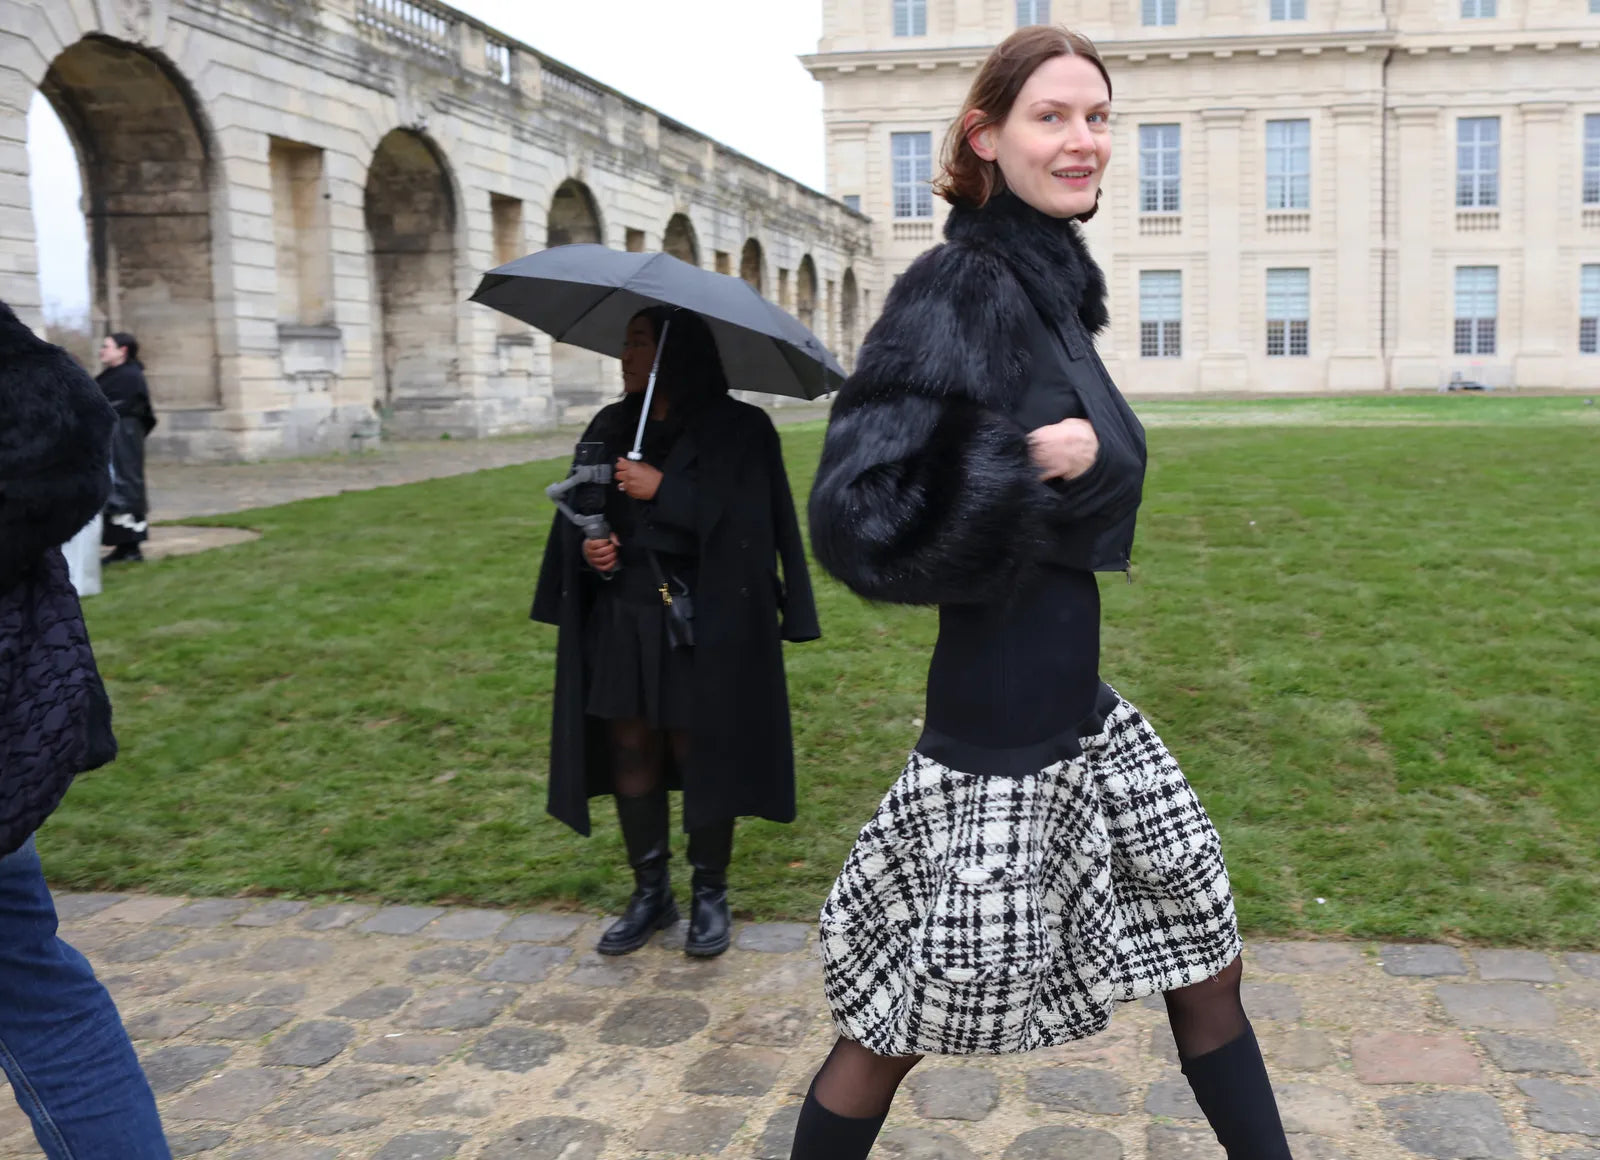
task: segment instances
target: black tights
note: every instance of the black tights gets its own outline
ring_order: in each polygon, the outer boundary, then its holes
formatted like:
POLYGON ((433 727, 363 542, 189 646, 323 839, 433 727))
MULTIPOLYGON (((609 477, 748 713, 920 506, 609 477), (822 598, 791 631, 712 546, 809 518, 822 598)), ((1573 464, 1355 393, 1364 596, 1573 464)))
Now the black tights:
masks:
MULTIPOLYGON (((923 1057, 883 1057, 848 1039, 839 1038, 816 1078, 812 1093, 823 1107, 839 1116, 854 1118, 885 1116, 901 1081, 923 1057)), ((1249 1028, 1240 996, 1242 961, 1238 958, 1211 979, 1165 993, 1168 1017, 1181 1058, 1194 1059, 1234 1041, 1249 1028)))
POLYGON ((667 744, 681 769, 688 759, 690 735, 687 730, 660 730, 651 725, 647 720, 636 718, 610 721, 609 725, 613 752, 613 783, 616 794, 625 797, 642 797, 652 794, 663 784, 667 744))

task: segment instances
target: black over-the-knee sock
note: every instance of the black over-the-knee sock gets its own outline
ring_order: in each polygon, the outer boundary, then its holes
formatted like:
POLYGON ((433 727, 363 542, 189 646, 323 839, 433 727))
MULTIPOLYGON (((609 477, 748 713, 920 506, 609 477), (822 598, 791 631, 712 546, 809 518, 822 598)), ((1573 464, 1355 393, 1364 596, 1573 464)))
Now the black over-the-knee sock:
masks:
POLYGON ((1221 1047, 1200 1056, 1181 1059, 1181 1067, 1200 1106, 1230 1160, 1292 1160, 1276 1102, 1256 1037, 1247 1023, 1244 1033, 1221 1047))
POLYGON ((831 1111, 817 1101, 814 1080, 799 1114, 790 1160, 866 1160, 886 1118, 887 1113, 873 1117, 859 1118, 842 1116, 831 1111))

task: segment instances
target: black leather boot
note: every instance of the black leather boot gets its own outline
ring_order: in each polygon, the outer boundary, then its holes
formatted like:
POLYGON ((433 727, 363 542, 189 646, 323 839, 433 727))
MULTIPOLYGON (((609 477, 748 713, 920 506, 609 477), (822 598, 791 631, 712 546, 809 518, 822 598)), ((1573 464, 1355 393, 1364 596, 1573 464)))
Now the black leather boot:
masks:
POLYGON ((666 791, 661 789, 639 797, 616 796, 619 820, 635 879, 635 889, 623 914, 603 935, 595 949, 606 956, 627 954, 644 946, 656 931, 672 926, 679 921, 679 913, 670 888, 669 812, 666 791))
POLYGON ((714 957, 724 952, 730 944, 732 919, 727 900, 727 869, 731 858, 734 823, 730 821, 691 831, 689 835, 688 854, 693 871, 691 917, 685 945, 685 954, 695 957, 714 957))

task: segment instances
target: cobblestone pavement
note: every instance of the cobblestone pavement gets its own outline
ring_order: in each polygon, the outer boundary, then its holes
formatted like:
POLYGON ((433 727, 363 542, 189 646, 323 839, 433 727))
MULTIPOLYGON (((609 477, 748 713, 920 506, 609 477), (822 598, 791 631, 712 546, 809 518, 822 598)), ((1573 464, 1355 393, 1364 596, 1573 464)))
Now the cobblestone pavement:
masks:
MULTIPOLYGON (((603 1160, 664 1154, 784 1159, 797 1106, 832 1037, 823 1009, 814 930, 804 925, 743 925, 722 959, 696 962, 681 955, 681 927, 632 957, 603 960, 590 951, 605 919, 549 913, 69 894, 58 899, 65 937, 87 952, 118 1001, 161 1102, 176 1153, 242 1160, 603 1160)), ((1432 1157, 1465 1160, 1600 1160, 1600 955, 1263 941, 1247 951, 1247 1002, 1263 1043, 1298 1160, 1432 1157)), ((1181 1079, 1158 1000, 1121 1007, 1106 1033, 1074 1046, 1003 1059, 930 1060, 911 1074, 875 1154, 902 1159, 1212 1160, 1220 1155, 1181 1079)), ((0 1113, 0 1158, 38 1157, 25 1121, 11 1107, 0 1113)))
MULTIPOLYGON (((446 440, 388 443, 366 452, 296 460, 279 460, 245 464, 184 464, 153 460, 147 467, 153 518, 164 521, 218 515, 341 493, 404 484, 569 455, 581 429, 575 428, 535 435, 479 440, 446 440)), ((826 418, 827 404, 790 404, 768 411, 779 426, 826 418)))

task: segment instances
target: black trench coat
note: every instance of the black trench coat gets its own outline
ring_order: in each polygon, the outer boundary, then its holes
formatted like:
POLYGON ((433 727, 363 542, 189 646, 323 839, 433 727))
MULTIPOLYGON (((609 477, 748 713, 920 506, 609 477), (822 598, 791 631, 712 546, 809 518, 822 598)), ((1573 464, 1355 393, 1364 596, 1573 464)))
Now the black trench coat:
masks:
MULTIPOLYGON (((662 468, 667 475, 697 467, 696 520, 699 559, 695 611, 693 714, 689 764, 670 779, 684 789, 684 826, 691 830, 746 815, 787 823, 795 818, 794 760, 782 641, 805 642, 820 636, 806 557, 775 427, 761 409, 723 397, 690 416, 662 468)), ((611 754, 603 722, 584 713, 587 680, 584 629, 599 580, 582 560, 580 530, 559 516, 548 539, 531 618, 559 626, 548 792, 548 812, 581 833, 590 834, 588 798, 613 793, 611 754)), ((588 440, 612 418, 603 410, 583 437, 588 440)))

